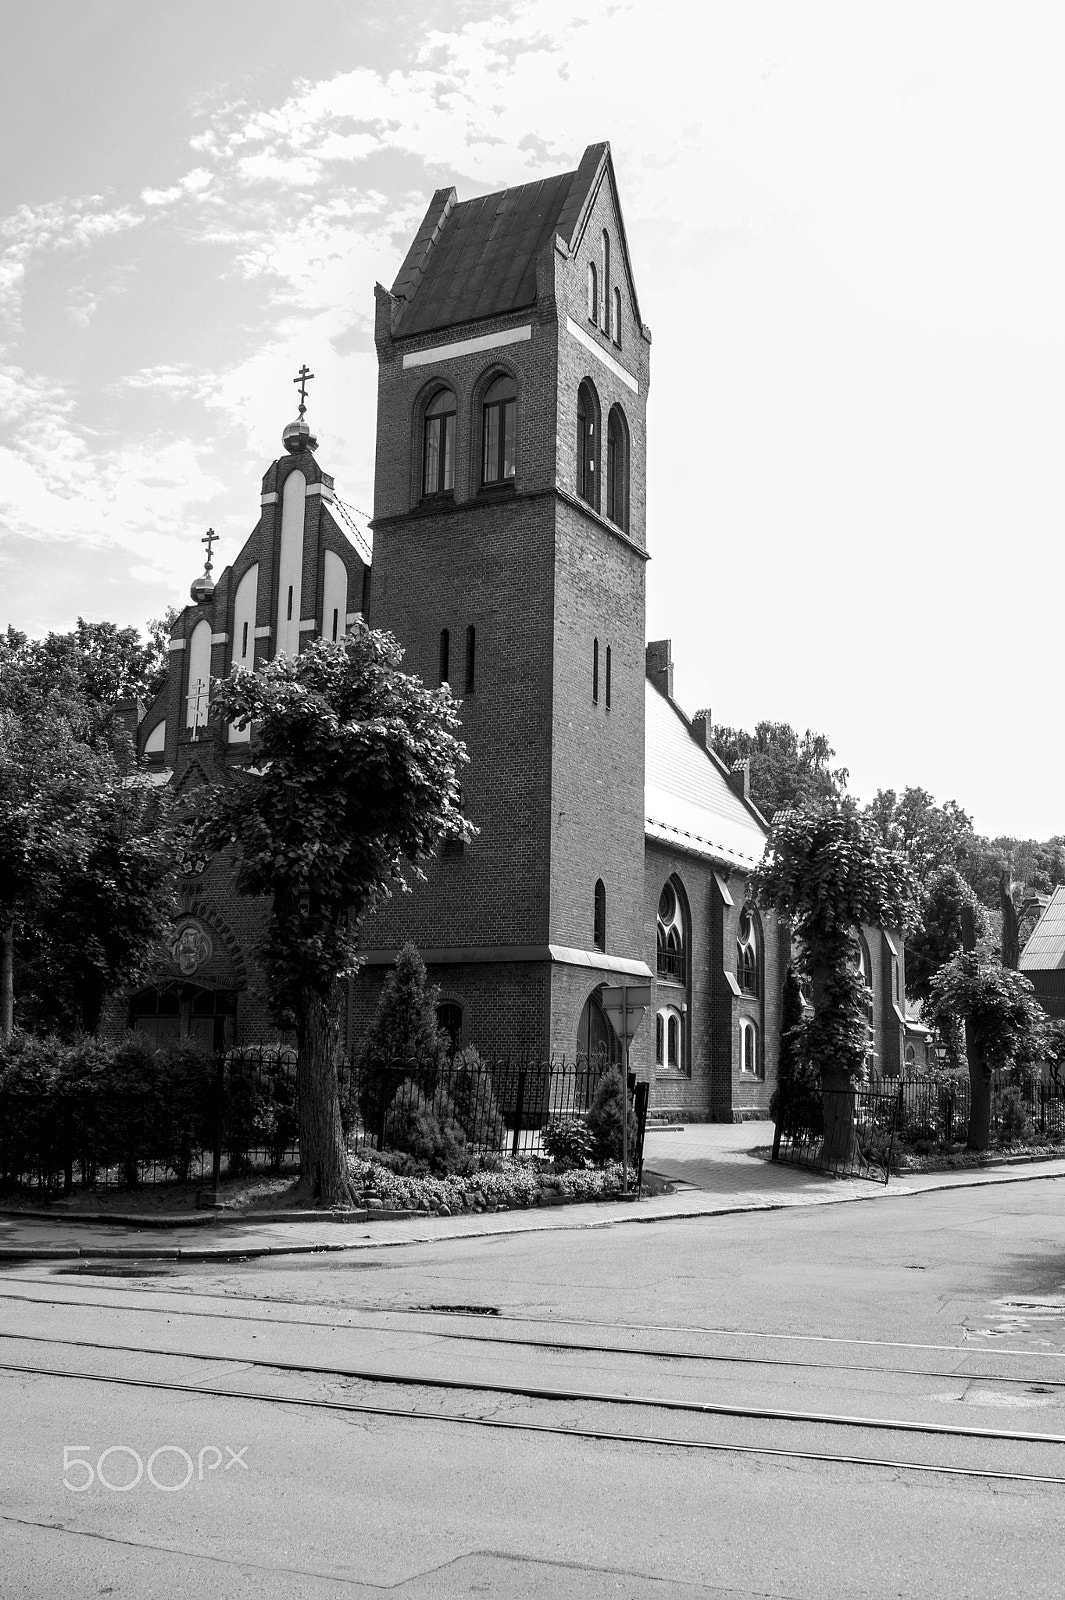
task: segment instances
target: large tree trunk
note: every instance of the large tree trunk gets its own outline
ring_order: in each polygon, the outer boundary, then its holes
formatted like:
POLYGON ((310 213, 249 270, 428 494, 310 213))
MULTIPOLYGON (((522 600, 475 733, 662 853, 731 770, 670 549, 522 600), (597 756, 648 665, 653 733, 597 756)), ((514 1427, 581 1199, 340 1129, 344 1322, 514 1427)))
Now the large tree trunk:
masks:
POLYGON ((13 1029, 14 988, 13 981, 14 918, 10 918, 4 923, 0 948, 0 1038, 6 1041, 10 1039, 13 1029))
POLYGON ((1004 967, 1014 970, 1019 969, 1020 949, 1020 918, 1012 896, 1012 887, 1009 871, 1003 871, 1000 876, 999 891, 1002 925, 1001 958, 1004 967))
POLYGON ((353 1202, 341 1121, 336 1065, 339 1047, 339 1017, 334 997, 325 998, 311 991, 305 991, 297 1030, 298 1052, 297 1076, 300 1154, 300 1179, 295 1192, 300 1199, 319 1207, 350 1206, 353 1202))
POLYGON ((968 1062, 970 1090, 970 1109, 967 1148, 975 1152, 985 1151, 989 1145, 991 1118, 991 1075, 986 1063, 984 1046, 976 1030, 970 1022, 965 1022, 966 1051, 968 1062))

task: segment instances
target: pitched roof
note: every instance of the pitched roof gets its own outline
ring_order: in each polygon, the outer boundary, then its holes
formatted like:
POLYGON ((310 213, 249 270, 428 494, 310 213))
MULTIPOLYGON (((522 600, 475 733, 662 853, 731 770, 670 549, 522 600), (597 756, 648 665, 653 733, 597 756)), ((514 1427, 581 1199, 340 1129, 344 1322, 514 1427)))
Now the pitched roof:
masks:
MULTIPOLYGON (((525 309, 536 304, 538 259, 558 234, 572 250, 578 246, 603 178, 612 171, 608 142, 587 146, 578 169, 458 203, 454 187, 436 191, 392 287, 395 303, 392 328, 393 336, 403 338, 525 309)), ((627 241, 619 207, 616 219, 622 256, 631 283, 627 241)))
POLYGON ((1022 972, 1051 971, 1065 967, 1065 887, 1059 886, 1055 890, 1028 940, 1020 957, 1019 967, 1022 972))
POLYGON ((768 833, 731 787, 722 764, 696 742, 681 711, 649 681, 645 679, 645 835, 726 865, 748 870, 761 861, 768 833))

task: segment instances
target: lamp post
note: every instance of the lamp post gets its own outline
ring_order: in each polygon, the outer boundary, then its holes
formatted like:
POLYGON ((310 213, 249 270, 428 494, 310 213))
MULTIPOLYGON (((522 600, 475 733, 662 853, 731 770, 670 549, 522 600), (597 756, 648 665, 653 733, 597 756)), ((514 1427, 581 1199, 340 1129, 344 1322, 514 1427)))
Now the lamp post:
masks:
POLYGON ((622 1142, 623 1192, 628 1194, 628 1121, 629 1101, 628 1078, 630 1043, 652 1001, 652 991, 650 983, 635 985, 623 985, 604 988, 601 993, 602 1006, 622 1047, 623 1055, 623 1097, 622 1142))

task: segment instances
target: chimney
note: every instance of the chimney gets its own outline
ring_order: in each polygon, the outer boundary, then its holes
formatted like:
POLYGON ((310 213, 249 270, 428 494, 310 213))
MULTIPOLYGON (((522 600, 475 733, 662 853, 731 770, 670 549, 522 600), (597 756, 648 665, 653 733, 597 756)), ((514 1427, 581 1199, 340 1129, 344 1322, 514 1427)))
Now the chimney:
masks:
POLYGON ((711 709, 708 707, 697 711, 691 723, 690 730, 693 737, 702 748, 709 750, 711 746, 712 714, 711 709))
POLYGON ((750 763, 748 759, 735 765, 728 775, 729 784, 738 797, 745 801, 750 801, 750 763))
POLYGON ((671 652, 671 639, 648 642, 646 649, 646 675, 657 689, 672 699, 673 693, 673 666, 671 652))
POLYGON ((139 698, 132 697, 117 700, 114 704, 111 731, 112 752, 121 772, 128 773, 136 760, 137 730, 146 713, 146 707, 139 698))

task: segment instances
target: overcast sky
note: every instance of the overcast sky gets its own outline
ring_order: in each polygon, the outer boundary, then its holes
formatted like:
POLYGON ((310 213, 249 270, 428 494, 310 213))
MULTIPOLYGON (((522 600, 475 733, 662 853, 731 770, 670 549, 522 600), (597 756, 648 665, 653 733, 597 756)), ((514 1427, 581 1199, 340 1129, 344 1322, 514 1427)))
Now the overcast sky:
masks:
POLYGON ((316 371, 308 413, 320 437, 319 459, 349 505, 371 509, 376 375, 372 338, 374 279, 390 284, 432 190, 454 182, 461 199, 574 167, 588 142, 611 140, 643 314, 651 327, 648 637, 673 637, 678 700, 735 726, 770 717, 827 732, 860 797, 912 783, 965 805, 983 832, 1043 836, 1065 831, 1061 592, 1065 415, 1065 13, 1058 4, 892 3, 462 0, 431 7, 402 0, 0 0, 6 60, 0 216, 0 617, 33 634, 71 626, 77 615, 139 624, 186 598, 208 523, 219 531, 218 567, 234 557, 257 517, 258 483, 297 404, 291 378, 304 360, 316 371))

